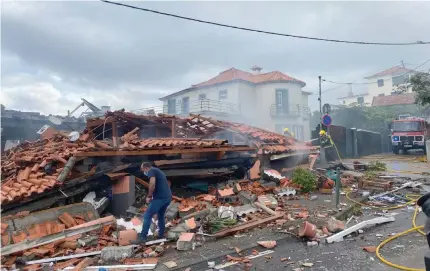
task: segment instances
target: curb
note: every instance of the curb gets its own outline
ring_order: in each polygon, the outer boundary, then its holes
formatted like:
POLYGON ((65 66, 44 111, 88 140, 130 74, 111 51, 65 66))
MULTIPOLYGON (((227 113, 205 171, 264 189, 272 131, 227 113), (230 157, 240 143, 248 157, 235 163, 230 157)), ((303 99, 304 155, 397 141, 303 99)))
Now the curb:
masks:
MULTIPOLYGON (((355 207, 360 205, 358 203, 354 203, 346 209, 337 213, 334 217, 339 220, 346 220, 351 212, 352 212, 355 207)), ((366 202, 369 196, 365 196, 357 200, 357 202, 361 203, 366 202)))

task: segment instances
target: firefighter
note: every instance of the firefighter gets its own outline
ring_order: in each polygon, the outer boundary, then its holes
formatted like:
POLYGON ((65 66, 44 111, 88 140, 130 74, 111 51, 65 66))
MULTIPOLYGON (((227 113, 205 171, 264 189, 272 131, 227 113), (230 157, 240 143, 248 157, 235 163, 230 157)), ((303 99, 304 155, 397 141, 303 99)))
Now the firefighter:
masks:
POLYGON ((331 140, 329 136, 327 134, 325 130, 321 130, 319 133, 320 139, 320 145, 324 147, 332 145, 331 144, 331 140))
POLYGON ((284 136, 290 136, 291 138, 292 134, 289 132, 289 128, 284 128, 283 133, 284 136))

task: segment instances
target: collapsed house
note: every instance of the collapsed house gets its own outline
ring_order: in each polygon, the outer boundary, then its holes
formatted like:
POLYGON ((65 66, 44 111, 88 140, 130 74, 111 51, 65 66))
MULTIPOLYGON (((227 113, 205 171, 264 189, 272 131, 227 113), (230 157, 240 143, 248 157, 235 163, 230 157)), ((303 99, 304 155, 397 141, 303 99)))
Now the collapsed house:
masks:
MULTIPOLYGON (((241 200, 252 203, 252 195, 261 196, 267 188, 248 184, 248 181, 260 179, 264 168, 274 161, 278 161, 293 156, 306 156, 316 148, 291 138, 257 128, 241 124, 215 120, 197 115, 181 117, 167 115, 149 116, 138 115, 122 111, 109 112, 102 118, 89 119, 85 130, 78 137, 60 133, 54 133, 45 139, 34 142, 26 142, 6 152, 1 162, 2 186, 0 198, 3 217, 9 217, 8 221, 2 223, 2 246, 19 245, 21 241, 30 236, 41 237, 40 232, 32 232, 14 229, 17 212, 32 212, 54 207, 63 208, 73 203, 85 202, 95 209, 91 214, 68 211, 68 217, 61 219, 61 224, 50 224, 49 231, 45 230, 44 234, 59 234, 63 229, 73 230, 81 224, 85 224, 105 213, 112 214, 116 217, 131 218, 141 213, 148 184, 140 171, 140 164, 144 161, 149 161, 165 173, 174 192, 179 216, 183 218, 188 214, 209 207, 194 200, 188 201, 176 196, 187 197, 198 191, 204 196, 203 201, 213 204, 216 196, 220 202, 231 202, 241 200), (242 185, 231 183, 231 180, 247 179, 242 185), (3 223, 8 224, 3 231, 3 223)), ((103 245, 116 245, 119 241, 113 241, 106 237, 103 245)), ((42 220, 45 226, 52 218, 42 220)), ((274 216, 269 214, 269 221, 273 221, 274 216)), ((111 225, 103 222, 102 227, 111 225)), ((60 255, 58 251, 50 254, 60 255)), ((107 236, 110 229, 105 229, 107 236)))

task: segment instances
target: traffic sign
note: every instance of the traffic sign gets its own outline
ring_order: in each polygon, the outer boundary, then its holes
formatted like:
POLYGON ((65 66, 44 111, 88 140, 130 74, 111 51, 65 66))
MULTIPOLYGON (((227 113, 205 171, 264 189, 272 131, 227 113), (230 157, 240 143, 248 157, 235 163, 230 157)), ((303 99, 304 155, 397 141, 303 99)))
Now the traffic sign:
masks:
POLYGON ((324 104, 322 109, 324 114, 330 114, 331 112, 331 108, 330 104, 326 103, 327 104, 324 104))
POLYGON ((326 126, 330 126, 332 122, 332 121, 331 117, 327 114, 325 114, 322 118, 322 123, 326 126))

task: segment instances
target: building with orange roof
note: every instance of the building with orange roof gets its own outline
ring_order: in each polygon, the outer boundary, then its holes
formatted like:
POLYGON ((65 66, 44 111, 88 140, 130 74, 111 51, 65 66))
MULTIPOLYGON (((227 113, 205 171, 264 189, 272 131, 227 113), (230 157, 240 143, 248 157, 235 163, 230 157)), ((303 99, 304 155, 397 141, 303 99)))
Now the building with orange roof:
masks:
POLYGON ((201 114, 219 119, 240 122, 276 132, 281 134, 284 128, 288 128, 300 140, 305 140, 310 138, 309 121, 310 110, 308 106, 308 97, 311 93, 301 90, 306 84, 302 81, 279 71, 263 72, 261 67, 253 66, 250 72, 232 68, 221 72, 216 76, 206 81, 195 84, 190 87, 160 98, 163 103, 163 113, 182 115, 187 115, 191 113, 201 114))

